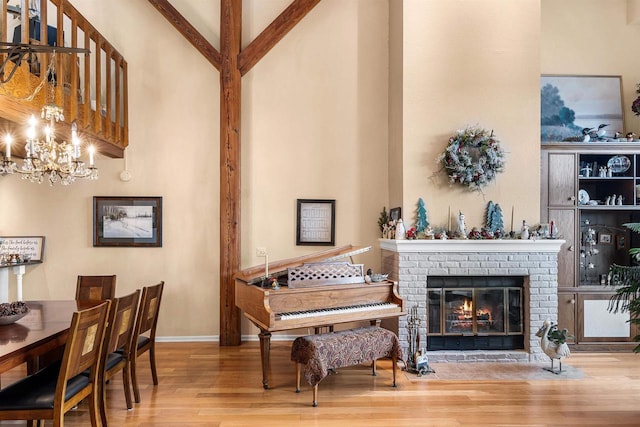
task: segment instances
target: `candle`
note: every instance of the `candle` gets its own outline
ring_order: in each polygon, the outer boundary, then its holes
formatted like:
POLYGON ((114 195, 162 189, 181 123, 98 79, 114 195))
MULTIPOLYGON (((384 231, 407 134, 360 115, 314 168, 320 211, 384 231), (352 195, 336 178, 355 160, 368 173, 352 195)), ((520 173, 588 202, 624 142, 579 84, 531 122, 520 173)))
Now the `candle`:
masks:
POLYGON ((75 125, 75 121, 72 127, 72 135, 73 153, 73 157, 76 161, 80 156, 79 139, 77 133, 75 125))
POLYGON ((267 279, 269 275, 268 268, 268 255, 265 255, 265 276, 267 279))
POLYGON ((5 137, 6 153, 6 157, 9 161, 11 157, 11 145, 12 139, 10 135, 8 133, 5 137))
POLYGON ((448 215, 448 222, 447 231, 451 231, 451 208, 449 204, 448 215))
POLYGON ((94 166, 94 148, 95 147, 91 146, 89 148, 89 162, 90 166, 94 166))
POLYGON ((513 232, 514 230, 514 206, 512 205, 511 222, 511 227, 510 231, 513 232))

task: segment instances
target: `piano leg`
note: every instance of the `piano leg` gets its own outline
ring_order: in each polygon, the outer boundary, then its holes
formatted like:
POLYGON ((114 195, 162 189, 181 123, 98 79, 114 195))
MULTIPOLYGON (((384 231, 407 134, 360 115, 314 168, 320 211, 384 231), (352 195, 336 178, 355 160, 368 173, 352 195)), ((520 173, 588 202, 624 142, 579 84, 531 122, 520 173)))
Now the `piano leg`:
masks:
POLYGON ((261 329, 261 331, 259 334, 261 355, 262 363, 263 385, 264 390, 269 388, 268 381, 268 374, 270 355, 270 339, 272 334, 269 332, 261 329))

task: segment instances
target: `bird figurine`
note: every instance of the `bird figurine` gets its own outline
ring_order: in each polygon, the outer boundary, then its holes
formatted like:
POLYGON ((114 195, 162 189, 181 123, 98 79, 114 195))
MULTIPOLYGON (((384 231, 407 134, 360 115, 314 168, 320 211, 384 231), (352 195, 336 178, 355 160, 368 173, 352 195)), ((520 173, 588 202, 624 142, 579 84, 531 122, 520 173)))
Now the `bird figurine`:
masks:
POLYGON ((562 371, 562 358, 570 357, 570 350, 565 340, 569 337, 567 329, 559 331, 556 323, 548 319, 546 319, 541 327, 536 334, 536 336, 541 338, 540 345, 543 351, 551 360, 551 369, 543 368, 555 374, 560 374, 562 371), (559 359, 559 370, 554 370, 554 360, 559 359))
POLYGON ((592 129, 590 128, 583 128, 581 132, 582 136, 576 136, 564 138, 563 142, 564 141, 571 142, 589 142, 591 138, 590 133, 592 129))
POLYGON ((605 139, 606 130, 604 128, 610 125, 608 124, 600 124, 597 128, 593 128, 589 130, 589 133, 590 139, 596 141, 605 139))

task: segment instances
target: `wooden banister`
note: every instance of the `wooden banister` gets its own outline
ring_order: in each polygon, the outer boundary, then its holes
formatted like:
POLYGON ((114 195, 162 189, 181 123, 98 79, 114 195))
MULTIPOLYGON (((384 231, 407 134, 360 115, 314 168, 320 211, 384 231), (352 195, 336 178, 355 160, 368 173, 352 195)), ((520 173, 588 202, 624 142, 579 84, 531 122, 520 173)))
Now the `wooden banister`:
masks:
MULTIPOLYGON (((10 11, 5 1, 1 3, 0 33, 5 42, 13 42, 13 31, 7 31, 13 22, 7 18, 8 13, 19 18, 21 43, 47 44, 50 31, 56 30, 56 46, 90 49, 90 54, 84 55, 76 53, 57 53, 55 63, 57 84, 55 90, 56 102, 64 107, 65 123, 57 125, 57 129, 64 137, 74 120, 83 139, 97 145, 98 152, 111 157, 121 157, 128 144, 127 61, 68 0, 31 0, 31 5, 39 4, 39 38, 37 29, 29 28, 37 21, 29 19, 29 11, 27 7, 18 12, 14 6, 10 11)), ((52 54, 39 54, 39 67, 23 63, 19 67, 23 77, 14 78, 0 87, 0 117, 19 124, 23 124, 32 113, 38 115, 42 106, 46 101, 46 83, 33 99, 25 99, 24 93, 33 92, 45 75, 52 54)), ((17 148, 17 156, 21 154, 17 148)))

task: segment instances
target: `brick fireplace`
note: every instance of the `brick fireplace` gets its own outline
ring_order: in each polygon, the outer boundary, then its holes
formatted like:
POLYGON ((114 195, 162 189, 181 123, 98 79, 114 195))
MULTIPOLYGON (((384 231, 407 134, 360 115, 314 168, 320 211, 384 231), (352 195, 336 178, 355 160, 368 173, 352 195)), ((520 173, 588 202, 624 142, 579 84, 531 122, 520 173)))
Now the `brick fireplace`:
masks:
MULTIPOLYGON (((429 361, 497 361, 514 362, 547 361, 548 357, 542 352, 535 334, 546 318, 557 321, 558 308, 557 289, 557 255, 564 240, 400 240, 380 239, 383 272, 388 273, 390 278, 398 282, 399 295, 405 300, 406 309, 416 307, 420 323, 419 333, 422 347, 428 347, 427 324, 429 306, 427 286, 428 277, 435 276, 440 277, 522 277, 522 290, 524 334, 522 349, 506 350, 448 350, 428 351, 429 361)), ((405 316, 399 319, 398 334, 406 356, 408 344, 407 321, 405 316)))

